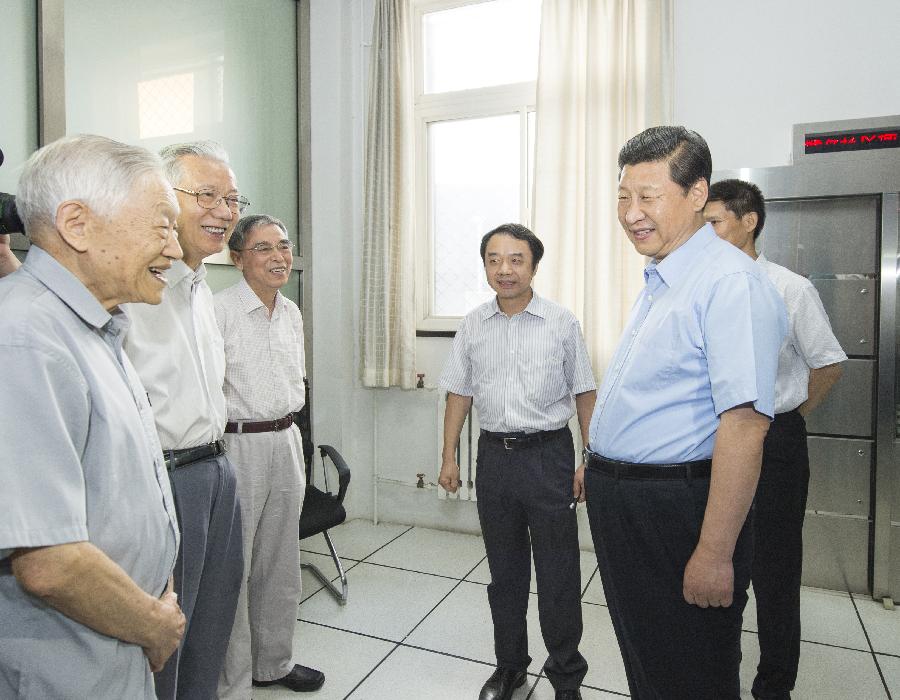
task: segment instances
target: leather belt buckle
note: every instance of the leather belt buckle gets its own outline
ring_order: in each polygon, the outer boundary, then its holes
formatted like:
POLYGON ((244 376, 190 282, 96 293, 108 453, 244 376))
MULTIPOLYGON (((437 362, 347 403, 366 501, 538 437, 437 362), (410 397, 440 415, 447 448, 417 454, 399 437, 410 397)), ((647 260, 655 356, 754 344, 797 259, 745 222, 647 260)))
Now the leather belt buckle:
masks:
POLYGON ((514 443, 519 438, 513 437, 502 437, 504 447, 506 450, 510 450, 514 449, 514 443))

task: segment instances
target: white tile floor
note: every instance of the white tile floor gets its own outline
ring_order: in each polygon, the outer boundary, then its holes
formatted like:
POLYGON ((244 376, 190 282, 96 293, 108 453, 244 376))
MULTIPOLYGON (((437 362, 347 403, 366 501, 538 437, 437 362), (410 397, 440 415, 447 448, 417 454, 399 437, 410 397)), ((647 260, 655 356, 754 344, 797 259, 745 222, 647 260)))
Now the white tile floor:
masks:
MULTIPOLYGON (((474 700, 493 667, 492 629, 485 587, 488 577, 482 538, 421 528, 353 520, 331 531, 349 579, 349 603, 342 608, 306 570, 303 574, 304 589, 295 636, 295 661, 319 668, 327 675, 322 690, 300 696, 278 687, 253 690, 257 700, 306 697, 318 700, 410 700, 474 700)), ((799 679, 793 696, 795 700, 900 700, 900 610, 890 612, 870 599, 814 589, 802 590, 803 643, 799 679)), ((582 552, 584 634, 581 650, 591 665, 582 690, 585 700, 628 697, 625 676, 592 553, 582 552)), ((552 700, 554 690, 539 672, 546 652, 539 633, 536 600, 529 610, 530 653, 534 659, 528 681, 514 696, 518 700, 552 700)), ((745 615, 743 640, 742 697, 750 698, 749 687, 758 658, 754 604, 752 598, 745 615)), ((326 573, 334 571, 323 537, 303 541, 301 559, 316 563, 326 573)))

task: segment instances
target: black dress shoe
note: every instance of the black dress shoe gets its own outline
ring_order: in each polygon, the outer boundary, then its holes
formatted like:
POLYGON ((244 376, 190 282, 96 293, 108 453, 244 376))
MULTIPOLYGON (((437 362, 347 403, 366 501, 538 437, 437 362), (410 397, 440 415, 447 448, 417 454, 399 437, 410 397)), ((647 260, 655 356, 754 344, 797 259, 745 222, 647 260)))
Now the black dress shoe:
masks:
POLYGON ((562 689, 560 690, 556 690, 555 695, 555 700, 582 700, 582 696, 579 689, 562 689))
POLYGON ((526 674, 525 670, 517 670, 506 668, 498 667, 482 688, 479 696, 479 700, 510 700, 515 689, 522 686, 525 682, 526 674))
POLYGON ((325 678, 323 672, 297 664, 293 668, 290 673, 283 677, 269 681, 264 681, 252 680, 252 685, 256 687, 262 687, 276 685, 282 685, 296 692, 308 692, 317 690, 323 685, 325 678))

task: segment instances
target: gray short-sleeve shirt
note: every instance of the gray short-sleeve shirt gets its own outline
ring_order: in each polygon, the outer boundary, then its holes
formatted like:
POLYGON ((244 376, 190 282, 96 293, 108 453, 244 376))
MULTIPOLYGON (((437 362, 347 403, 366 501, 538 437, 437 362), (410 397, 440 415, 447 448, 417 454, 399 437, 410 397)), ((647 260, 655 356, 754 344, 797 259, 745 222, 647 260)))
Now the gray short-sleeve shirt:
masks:
POLYGON ((0 443, 4 447, 0 470, 0 646, 0 697, 85 698, 89 697, 154 698, 153 681, 143 649, 92 631, 25 592, 12 574, 9 556, 15 549, 89 541, 112 559, 148 594, 161 596, 174 565, 178 544, 178 529, 168 480, 146 393, 121 346, 128 320, 122 311, 107 312, 79 280, 42 249, 33 246, 20 270, 0 281, 0 350, 3 390, 0 394, 0 443))

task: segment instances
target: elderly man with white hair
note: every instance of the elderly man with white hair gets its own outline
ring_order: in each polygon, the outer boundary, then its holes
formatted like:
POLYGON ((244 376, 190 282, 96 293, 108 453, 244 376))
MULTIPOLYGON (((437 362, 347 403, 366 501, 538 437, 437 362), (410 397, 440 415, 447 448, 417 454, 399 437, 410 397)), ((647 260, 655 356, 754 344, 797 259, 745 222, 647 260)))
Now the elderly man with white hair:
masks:
POLYGON ((124 302, 160 303, 168 269, 182 254, 174 231, 179 206, 157 155, 97 136, 75 136, 56 141, 35 153, 24 167, 18 190, 18 207, 33 244, 22 267, 0 281, 0 349, 4 370, 4 390, 0 395, 0 442, 4 450, 0 471, 0 697, 69 698, 154 698, 153 670, 161 668, 181 639, 186 622, 169 585, 178 547, 178 527, 162 454, 146 393, 121 344, 130 321, 119 307, 124 302))
POLYGON ((225 150, 216 142, 204 141, 168 146, 161 151, 168 179, 176 192, 180 208, 176 226, 184 254, 168 274, 163 302, 158 306, 130 305, 127 310, 133 324, 124 345, 149 393, 173 491, 183 540, 175 572, 175 588, 188 621, 184 642, 156 679, 158 698, 215 699, 218 678, 222 668, 234 618, 243 572, 242 531, 234 468, 225 453, 223 435, 227 416, 223 391, 225 364, 223 340, 216 324, 212 293, 206 281, 204 258, 222 250, 248 200, 240 195, 225 150))

